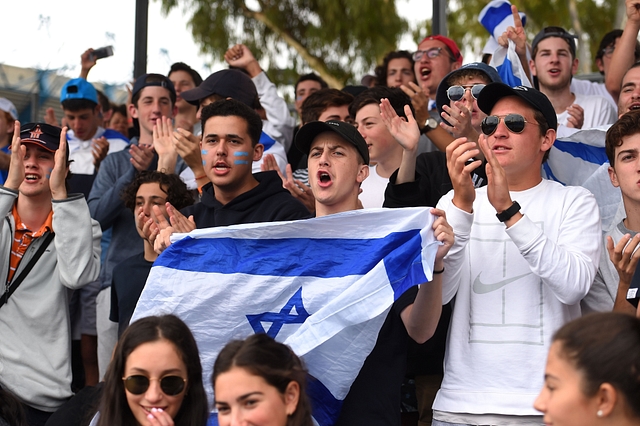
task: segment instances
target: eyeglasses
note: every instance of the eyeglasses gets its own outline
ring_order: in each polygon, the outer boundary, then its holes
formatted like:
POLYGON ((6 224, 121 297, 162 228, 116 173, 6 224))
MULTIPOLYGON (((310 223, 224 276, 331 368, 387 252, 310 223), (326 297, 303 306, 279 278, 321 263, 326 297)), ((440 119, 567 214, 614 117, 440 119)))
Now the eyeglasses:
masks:
POLYGON ((179 376, 172 376, 174 375, 165 376, 160 379, 151 379, 142 375, 133 375, 122 379, 125 389, 133 395, 140 395, 146 392, 150 385, 150 380, 159 380, 161 391, 168 396, 175 396, 181 393, 185 388, 186 379, 179 376))
POLYGON ((476 84, 471 86, 469 85, 461 86, 463 85, 458 85, 452 86, 447 89, 447 94, 448 98, 452 101, 456 101, 461 100, 464 96, 467 90, 469 90, 474 99, 478 99, 480 93, 486 85, 484 84, 476 84))
POLYGON ((488 136, 492 135, 496 130, 501 119, 504 120, 505 125, 510 132, 518 134, 523 132, 526 124, 538 124, 540 123, 528 122, 521 114, 509 114, 507 115, 499 116, 493 115, 485 117, 481 124, 481 128, 483 133, 488 136))
POLYGON ((601 50, 602 57, 603 56, 609 57, 613 54, 615 47, 616 46, 612 45, 601 50))
POLYGON ((442 53, 443 49, 442 47, 435 47, 425 50, 419 50, 413 53, 412 57, 415 62, 416 62, 420 61, 423 56, 426 54, 429 59, 434 59, 438 57, 442 53))

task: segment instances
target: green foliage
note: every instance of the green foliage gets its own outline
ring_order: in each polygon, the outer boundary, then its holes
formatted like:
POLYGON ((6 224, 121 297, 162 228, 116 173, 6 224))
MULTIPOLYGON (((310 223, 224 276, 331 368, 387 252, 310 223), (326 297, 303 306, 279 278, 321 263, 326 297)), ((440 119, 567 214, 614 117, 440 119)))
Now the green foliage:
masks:
MULTIPOLYGON (((189 24, 195 40, 203 53, 211 54, 213 58, 221 60, 226 50, 235 43, 242 43, 248 46, 257 58, 268 58, 271 64, 276 64, 276 58, 287 58, 287 68, 298 73, 309 72, 308 58, 316 58, 323 67, 341 81, 346 82, 372 68, 389 50, 394 50, 400 37, 408 28, 406 21, 398 16, 394 0, 254 0, 250 2, 241 0, 161 0, 164 12, 180 6, 191 16, 189 24), (286 36, 297 42, 306 53, 302 55, 290 45, 284 42, 286 36)), ((284 77, 291 78, 291 72, 273 76, 277 80, 284 77)))

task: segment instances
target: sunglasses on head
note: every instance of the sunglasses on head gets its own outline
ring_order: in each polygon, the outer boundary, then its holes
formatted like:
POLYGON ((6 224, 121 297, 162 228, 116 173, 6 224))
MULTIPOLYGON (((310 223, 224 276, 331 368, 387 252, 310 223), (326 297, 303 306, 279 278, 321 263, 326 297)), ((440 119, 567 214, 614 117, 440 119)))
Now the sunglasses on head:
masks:
POLYGON ((519 134, 523 132, 526 124, 539 124, 532 122, 528 122, 521 114, 511 114, 499 116, 495 115, 488 116, 481 122, 481 128, 483 133, 488 136, 492 135, 496 130, 501 119, 503 120, 505 125, 510 132, 519 134))
POLYGON ((441 55, 443 48, 441 47, 435 47, 425 50, 419 50, 413 53, 412 57, 415 63, 421 60, 424 55, 425 55, 430 59, 434 59, 441 55))
POLYGON ((471 86, 469 85, 464 86, 462 85, 458 85, 450 86, 447 90, 447 94, 448 98, 452 101, 457 101, 461 100, 464 96, 467 90, 470 91, 474 99, 478 99, 480 93, 486 85, 484 84, 475 84, 471 86))
MULTIPOLYGON (((159 379, 160 387, 164 394, 170 396, 175 396, 181 393, 185 389, 186 379, 179 376, 169 375, 170 376, 165 376, 159 379)), ((125 389, 133 395, 140 395, 146 392, 150 385, 150 378, 142 375, 133 375, 122 379, 125 389)))

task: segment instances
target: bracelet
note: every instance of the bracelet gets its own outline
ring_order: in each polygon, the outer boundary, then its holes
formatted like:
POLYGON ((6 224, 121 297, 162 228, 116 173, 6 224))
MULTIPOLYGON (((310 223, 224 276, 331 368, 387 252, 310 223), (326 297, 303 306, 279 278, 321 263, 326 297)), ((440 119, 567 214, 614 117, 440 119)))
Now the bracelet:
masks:
POLYGON ((441 270, 437 271, 434 270, 433 273, 433 275, 442 274, 445 270, 444 265, 443 268, 441 270))
POLYGON ((202 179, 202 178, 206 178, 207 176, 206 174, 198 177, 195 177, 195 179, 196 181, 202 179))

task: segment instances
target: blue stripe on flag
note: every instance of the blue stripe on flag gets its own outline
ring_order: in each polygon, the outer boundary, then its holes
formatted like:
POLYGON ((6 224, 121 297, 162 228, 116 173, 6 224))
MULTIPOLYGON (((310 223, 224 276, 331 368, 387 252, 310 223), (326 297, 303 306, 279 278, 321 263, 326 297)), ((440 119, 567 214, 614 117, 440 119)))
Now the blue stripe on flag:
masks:
POLYGON ((173 244, 159 256, 154 265, 180 270, 209 273, 296 277, 300 276, 330 278, 367 274, 378 263, 375 259, 383 259, 389 280, 397 297, 410 287, 412 282, 427 282, 421 263, 422 241, 419 228, 408 231, 393 233, 379 239, 328 239, 294 238, 253 240, 249 239, 209 238, 195 239, 188 237, 173 244))
POLYGON ((307 393, 310 399, 312 407, 312 416, 317 421, 320 426, 329 426, 335 424, 341 410, 343 402, 335 398, 331 393, 324 385, 321 381, 310 375, 307 375, 307 393))
POLYGON ((264 145, 264 151, 265 151, 269 149, 274 145, 276 141, 272 137, 268 135, 263 131, 260 137, 259 142, 260 144, 264 145))
POLYGON ((493 29, 497 26, 508 16, 512 14, 511 10, 511 6, 507 1, 498 7, 494 7, 490 8, 481 20, 481 24, 487 29, 488 29, 490 34, 493 34, 493 29))
POLYGON ((515 75, 513 71, 513 66, 511 62, 508 57, 505 57, 504 62, 500 65, 496 67, 497 70, 503 82, 504 83, 512 87, 518 86, 522 86, 522 80, 515 75))
POLYGON ((585 161, 601 165, 608 161, 605 148, 590 145, 578 142, 568 142, 560 140, 556 140, 553 146, 559 150, 581 159, 585 161))
POLYGON ((564 182, 561 182, 553 173, 550 166, 549 166, 548 162, 544 162, 542 166, 546 174, 546 178, 563 184, 564 186, 564 182))

